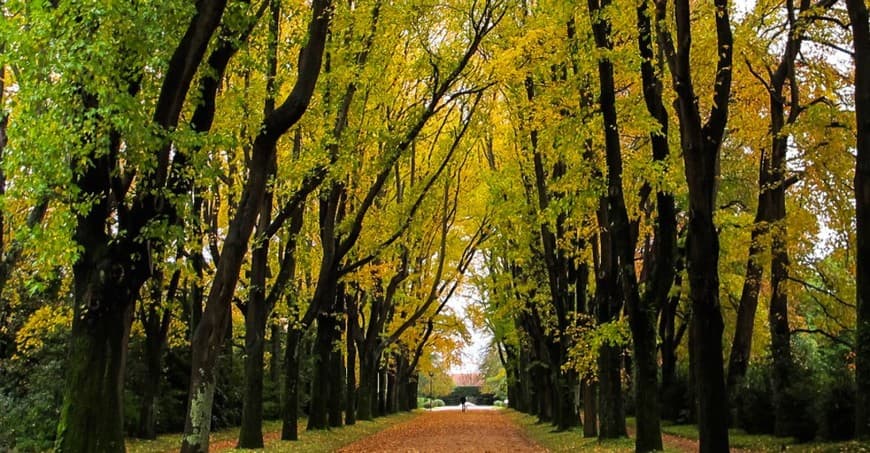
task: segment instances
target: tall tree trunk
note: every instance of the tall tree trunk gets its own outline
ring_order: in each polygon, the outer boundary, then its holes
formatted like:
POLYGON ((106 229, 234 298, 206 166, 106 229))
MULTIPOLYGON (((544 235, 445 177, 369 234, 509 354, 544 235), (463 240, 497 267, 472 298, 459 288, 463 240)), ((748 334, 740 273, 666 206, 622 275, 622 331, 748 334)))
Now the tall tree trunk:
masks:
MULTIPOLYGON (((681 290, 675 294, 670 295, 660 314, 659 335, 661 339, 661 365, 662 381, 661 386, 662 416, 666 419, 675 421, 679 416, 680 409, 685 403, 685 394, 680 391, 677 380, 677 350, 691 320, 684 320, 680 327, 676 327, 679 303, 682 297, 681 290)), ((674 287, 678 289, 682 287, 682 271, 684 266, 683 249, 678 246, 675 266, 674 287)))
POLYGON ((582 384, 583 402, 583 436, 586 438, 598 437, 598 433, 597 429, 598 425, 597 408, 597 387, 594 382, 583 380, 582 384))
MULTIPOLYGON (((755 319, 757 309, 759 292, 763 275, 763 267, 761 261, 761 255, 764 249, 762 242, 768 220, 766 213, 766 204, 767 196, 763 195, 764 189, 760 189, 757 211, 751 233, 749 250, 741 296, 738 307, 736 325, 729 358, 727 381, 727 389, 730 399, 733 400, 738 390, 738 386, 746 374, 750 357, 755 319)), ((762 176, 759 176, 759 187, 763 188, 762 176)), ((766 166, 762 157, 762 170, 766 166)))
POLYGON ((397 373, 391 370, 387 372, 387 382, 386 405, 385 415, 388 414, 393 414, 397 412, 397 373))
POLYGON ((308 28, 308 40, 302 51, 298 68, 299 76, 293 89, 283 104, 264 119, 263 126, 254 142, 248 174, 238 208, 227 232, 202 320, 196 330, 192 342, 192 364, 188 408, 182 445, 182 453, 204 452, 208 450, 211 414, 215 382, 214 368, 219 350, 230 321, 230 305, 247 247, 266 188, 268 168, 278 140, 289 128, 299 120, 309 104, 319 75, 326 38, 331 16, 329 10, 330 0, 314 0, 312 4, 313 15, 308 28))
POLYGON ((331 360, 333 349, 333 333, 336 326, 334 316, 330 313, 323 313, 317 317, 316 336, 314 354, 314 372, 307 429, 314 430, 327 429, 329 425, 329 414, 328 405, 330 393, 333 389, 335 383, 331 380, 331 360))
MULTIPOLYGON (((599 439, 608 439, 625 437, 627 433, 625 422, 621 376, 622 361, 620 357, 623 348, 604 343, 599 349, 598 366, 598 399, 599 439)), ((618 278, 618 271, 617 259, 614 255, 614 248, 609 230, 599 232, 600 259, 597 265, 597 284, 596 288, 597 320, 599 324, 615 321, 622 309, 618 278)), ((603 228, 610 224, 606 199, 601 199, 598 213, 599 223, 603 228)))
MULTIPOLYGON (((265 289, 268 270, 268 261, 269 243, 268 238, 260 236, 251 254, 250 282, 251 286, 245 312, 245 337, 244 390, 241 426, 239 435, 238 448, 263 448, 262 419, 265 339, 266 325, 272 307, 268 306, 265 289)), ((272 197, 271 190, 264 195, 259 219, 258 230, 261 235, 268 227, 271 219, 272 197)), ((272 153, 272 161, 266 178, 272 178, 277 168, 276 153, 272 153)))
POLYGON ((378 370, 378 388, 377 401, 378 405, 377 416, 384 416, 388 414, 387 404, 388 384, 388 373, 387 366, 385 365, 378 370))
POLYGON ((75 277, 74 291, 76 303, 74 307, 72 333, 70 339, 67 366, 67 388, 61 413, 61 422, 58 427, 56 449, 60 451, 79 452, 125 452, 123 418, 123 378, 125 368, 127 340, 132 321, 133 305, 130 300, 117 300, 125 297, 123 288, 110 288, 100 282, 99 273, 109 274, 107 269, 87 265, 80 259, 75 277))
POLYGON ((855 177, 856 221, 857 225, 856 284, 857 317, 856 324, 856 381, 857 385, 856 400, 856 438, 870 441, 870 25, 868 25, 868 11, 866 3, 861 0, 845 0, 851 20, 854 46, 855 78, 855 105, 856 109, 857 155, 855 177))
MULTIPOLYGON (((613 65, 607 56, 599 56, 598 61, 598 71, 600 86, 599 100, 605 133, 608 193, 606 198, 609 223, 601 226, 610 230, 613 258, 617 261, 613 278, 619 278, 629 317, 634 349, 635 398, 637 417, 636 450, 641 452, 662 450, 660 426, 660 410, 658 398, 658 370, 656 352, 656 340, 654 324, 657 309, 649 303, 641 304, 634 264, 634 247, 623 192, 622 174, 623 170, 616 104, 613 65)), ((610 23, 600 12, 611 4, 609 0, 589 0, 588 4, 596 46, 600 50, 608 52, 612 49, 610 23)), ((605 435, 614 434, 608 431, 605 435)), ((614 318, 616 313, 610 312, 614 318)))
POLYGON ((256 249, 253 254, 252 265, 252 293, 245 311, 245 337, 244 388, 241 426, 238 443, 238 448, 263 448, 262 418, 265 336, 266 321, 268 317, 262 286, 256 286, 265 283, 265 261, 259 261, 268 257, 256 258, 259 253, 256 249), (263 277, 261 282, 259 276, 263 277))
MULTIPOLYGON (((669 58, 674 89, 677 94, 677 110, 680 121, 681 143, 689 192, 689 223, 686 244, 686 255, 692 305, 692 336, 691 359, 697 381, 699 439, 701 453, 728 451, 728 410, 722 352, 722 336, 724 327, 719 300, 719 281, 718 272, 719 240, 713 217, 716 195, 717 165, 728 116, 728 108, 731 90, 733 43, 727 1, 714 0, 715 12, 714 16, 717 39, 716 68, 712 105, 707 122, 702 122, 697 96, 693 85, 690 55, 692 44, 690 0, 676 0, 674 11, 677 39, 672 41, 669 33, 659 33, 659 40, 669 58)), ((661 11, 666 8, 663 0, 656 4, 661 11)))
POLYGON ((372 420, 376 411, 375 406, 377 401, 378 361, 374 351, 360 350, 360 375, 357 416, 358 420, 372 420))
POLYGON ((348 297, 347 304, 346 335, 347 360, 346 365, 345 418, 345 425, 354 425, 357 417, 357 407, 356 352, 356 343, 355 343, 358 312, 357 295, 348 297))
POLYGON ((787 288, 789 259, 787 245, 785 194, 785 177, 786 137, 779 137, 778 132, 775 141, 779 146, 775 146, 773 159, 775 180, 771 193, 772 204, 771 209, 771 285, 772 290, 768 317, 771 339, 772 367, 772 386, 775 417, 774 434, 780 436, 788 436, 796 434, 790 420, 794 419, 793 409, 788 402, 788 392, 791 385, 791 378, 793 367, 791 348, 791 334, 788 317, 788 299, 787 288))
MULTIPOLYGON (((333 333, 333 350, 330 356, 330 389, 328 403, 328 418, 330 427, 340 427, 343 425, 342 402, 343 390, 346 386, 344 360, 341 349, 337 347, 336 343, 341 339, 341 332, 336 330, 333 333)), ((335 321, 338 326, 342 325, 341 321, 335 321)), ((332 316, 340 316, 338 313, 332 316)))
POLYGON ((281 370, 280 360, 281 352, 281 327, 273 321, 272 325, 270 327, 270 338, 271 342, 270 345, 270 357, 269 374, 271 382, 277 386, 280 382, 281 370))
POLYGON ((137 436, 144 439, 156 439, 156 424, 155 399, 159 391, 160 379, 162 375, 162 357, 165 349, 171 318, 171 311, 167 308, 162 309, 162 314, 158 313, 159 306, 162 301, 161 295, 162 289, 161 279, 154 279, 155 285, 151 302, 147 313, 141 313, 143 325, 145 332, 145 350, 146 370, 145 381, 142 387, 142 395, 137 436))
MULTIPOLYGON (((266 282, 269 271, 269 242, 271 238, 265 233, 271 224, 272 215, 273 193, 271 188, 267 187, 262 198, 257 227, 257 238, 251 254, 250 283, 249 297, 245 312, 245 341, 244 388, 241 424, 238 443, 238 448, 260 448, 264 447, 262 430, 263 408, 263 384, 266 323, 272 309, 266 299, 266 282)), ((280 4, 273 1, 270 5, 272 15, 269 24, 267 63, 267 96, 264 107, 264 116, 269 116, 274 112, 275 104, 274 94, 277 69, 280 11, 280 4)), ((266 171, 266 179, 272 179, 277 171, 277 151, 272 149, 266 171)))
POLYGON ((299 397, 299 344, 303 332, 291 326, 288 330, 284 361, 285 378, 282 393, 282 427, 281 440, 298 440, 298 419, 299 397))

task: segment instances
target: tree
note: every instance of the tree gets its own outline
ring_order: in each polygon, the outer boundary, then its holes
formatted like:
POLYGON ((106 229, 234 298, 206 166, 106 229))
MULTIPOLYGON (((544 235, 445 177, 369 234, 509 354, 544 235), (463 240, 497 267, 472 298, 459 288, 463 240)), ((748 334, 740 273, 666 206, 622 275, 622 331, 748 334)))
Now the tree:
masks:
POLYGON ((300 54, 298 77, 293 89, 282 104, 264 117, 262 127, 253 143, 252 158, 248 165, 248 174, 239 205, 229 227, 209 294, 202 320, 197 327, 192 340, 193 354, 187 419, 185 425, 185 433, 182 443, 182 451, 187 452, 207 451, 210 431, 210 416, 215 384, 214 368, 218 350, 223 341, 228 319, 231 300, 237 281, 242 261, 266 190, 269 165, 273 160, 276 144, 283 134, 302 117, 311 99, 320 72, 324 48, 331 17, 330 0, 315 0, 312 5, 312 17, 307 30, 308 39, 300 54))
POLYGON ((857 294, 856 347, 856 436, 862 439, 870 439, 870 358, 870 279, 867 274, 870 270, 870 200, 870 110, 870 40, 870 28, 866 3, 856 0, 847 0, 846 4, 851 22, 854 46, 855 80, 855 108, 857 137, 856 146, 857 153, 855 179, 856 225, 857 236, 856 279, 857 294))
MULTIPOLYGON (((688 0, 676 0, 675 5, 676 49, 668 33, 662 33, 659 40, 668 56, 674 91, 677 95, 677 111, 680 123, 680 137, 689 192, 689 224, 687 238, 686 255, 693 314, 691 332, 693 343, 691 350, 699 403, 699 418, 700 448, 702 452, 728 451, 727 402, 721 345, 721 340, 724 328, 719 300, 718 258, 719 254, 718 234, 713 219, 716 190, 716 169, 728 117, 728 106, 731 88, 733 44, 727 1, 714 0, 715 27, 717 38, 717 61, 712 103, 707 120, 702 122, 700 108, 692 80, 690 54, 692 46, 691 9, 688 0)), ((667 3, 663 0, 657 0, 657 8, 664 10, 667 3)))

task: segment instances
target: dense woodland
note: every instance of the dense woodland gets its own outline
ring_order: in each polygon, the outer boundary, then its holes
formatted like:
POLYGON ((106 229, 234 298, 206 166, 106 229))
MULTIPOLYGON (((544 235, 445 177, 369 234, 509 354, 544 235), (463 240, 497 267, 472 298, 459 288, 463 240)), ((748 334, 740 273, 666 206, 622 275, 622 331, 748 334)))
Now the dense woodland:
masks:
POLYGON ((263 418, 283 420, 282 439, 295 440, 302 416, 313 431, 416 408, 421 394, 450 392, 445 372, 458 364, 470 321, 492 333, 487 383, 504 389, 510 406, 566 431, 582 424, 586 436, 625 437, 627 413, 636 416, 636 450, 662 450, 661 420, 698 423, 701 452, 728 452, 728 426, 804 439, 870 439, 870 24, 865 0, 762 0, 741 2, 672 0, 223 0, 122 2, 73 0, 4 0, 0 10, 0 449, 123 452, 125 437, 184 431, 181 452, 207 452, 211 429, 241 425, 240 448, 263 446, 263 418), (472 302, 463 313, 447 302, 458 296, 472 302))

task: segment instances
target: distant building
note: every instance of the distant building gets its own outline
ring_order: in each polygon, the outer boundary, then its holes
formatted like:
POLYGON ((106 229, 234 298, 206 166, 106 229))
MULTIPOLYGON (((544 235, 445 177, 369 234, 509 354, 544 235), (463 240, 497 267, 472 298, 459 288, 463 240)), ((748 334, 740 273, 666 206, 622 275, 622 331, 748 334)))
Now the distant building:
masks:
POLYGON ((458 373, 450 375, 453 380, 454 386, 459 387, 482 387, 484 384, 484 377, 479 373, 458 373))

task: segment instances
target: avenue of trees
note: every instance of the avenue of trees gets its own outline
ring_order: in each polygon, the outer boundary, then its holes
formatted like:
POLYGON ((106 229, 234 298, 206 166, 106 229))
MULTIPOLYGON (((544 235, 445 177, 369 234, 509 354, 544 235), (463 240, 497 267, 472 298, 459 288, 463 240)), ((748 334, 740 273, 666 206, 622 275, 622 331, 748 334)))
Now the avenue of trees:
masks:
POLYGON ((494 346, 486 368, 504 378, 509 405, 565 430, 582 425, 586 436, 625 437, 627 413, 637 416, 636 450, 662 450, 661 419, 698 423, 701 451, 728 451, 728 426, 806 439, 870 439, 870 132, 870 25, 864 0, 763 0, 747 2, 669 0, 221 0, 128 2, 0 0, 0 381, 0 449, 123 452, 127 435, 151 439, 161 432, 183 432, 182 452, 207 452, 212 429, 240 425, 239 448, 263 447, 263 419, 282 419, 282 440, 296 440, 302 415, 309 430, 328 429, 415 407, 426 383, 443 382, 469 332, 450 298, 478 299, 466 316, 491 331, 494 346))

